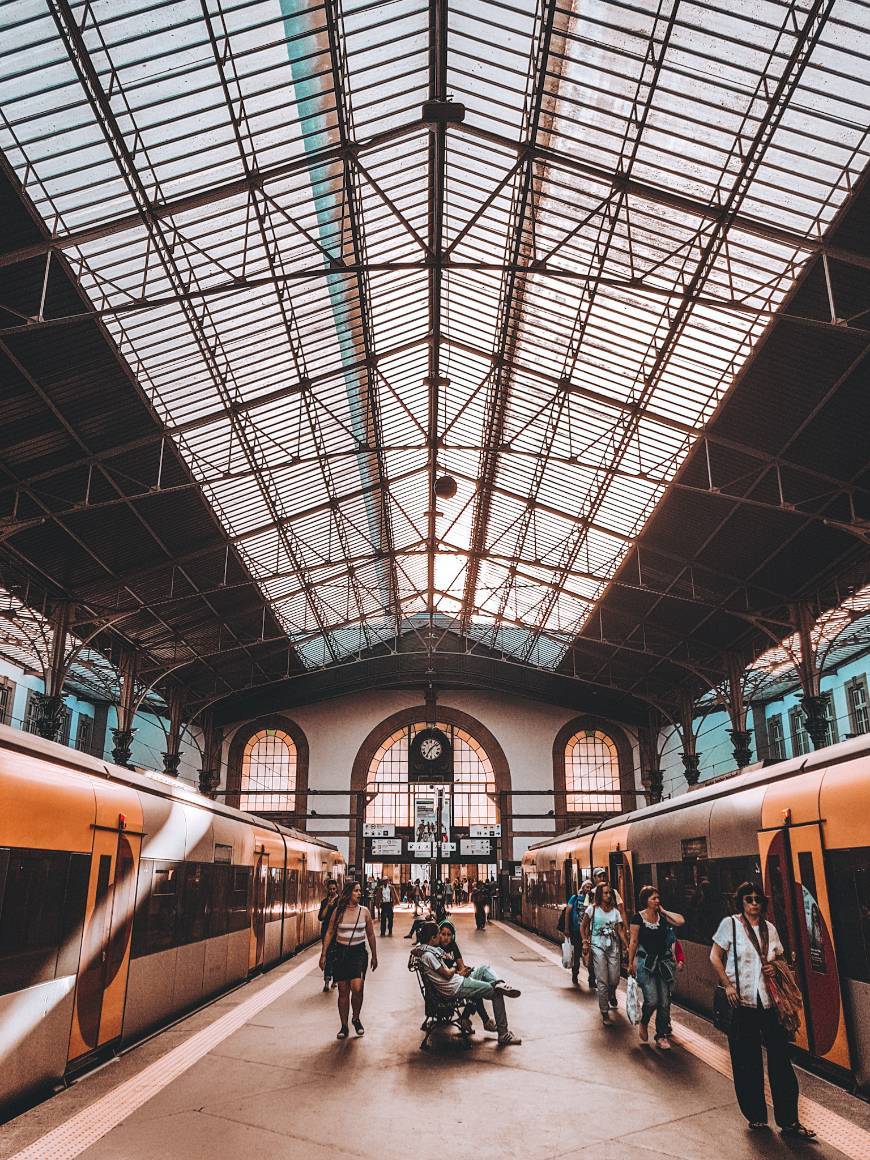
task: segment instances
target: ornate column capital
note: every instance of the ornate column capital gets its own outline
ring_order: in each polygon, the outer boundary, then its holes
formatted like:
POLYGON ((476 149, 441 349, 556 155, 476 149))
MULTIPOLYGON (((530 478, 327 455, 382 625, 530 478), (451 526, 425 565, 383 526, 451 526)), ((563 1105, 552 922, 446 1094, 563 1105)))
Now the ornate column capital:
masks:
POLYGON ((34 692, 33 696, 37 705, 37 711, 35 717, 35 726, 37 734, 41 737, 53 741, 57 741, 60 733, 64 707, 63 698, 58 695, 51 695, 40 692, 34 692))
POLYGON ((699 778, 699 769, 701 753, 694 751, 684 751, 680 753, 681 760, 684 766, 687 783, 691 786, 697 785, 699 778))
POLYGON ((804 693, 801 699, 801 707, 805 721, 805 728, 813 744, 814 749, 819 749, 825 746, 828 736, 828 723, 825 708, 825 699, 821 696, 816 696, 804 693))
POLYGON ((136 730, 131 728, 114 728, 112 732, 114 744, 112 751, 113 758, 116 764, 124 767, 128 766, 131 754, 133 738, 136 730))
POLYGON ((752 733, 752 730, 743 730, 733 729, 728 731, 732 740, 734 757, 737 764, 740 769, 745 768, 750 762, 752 758, 752 753, 750 741, 752 733))

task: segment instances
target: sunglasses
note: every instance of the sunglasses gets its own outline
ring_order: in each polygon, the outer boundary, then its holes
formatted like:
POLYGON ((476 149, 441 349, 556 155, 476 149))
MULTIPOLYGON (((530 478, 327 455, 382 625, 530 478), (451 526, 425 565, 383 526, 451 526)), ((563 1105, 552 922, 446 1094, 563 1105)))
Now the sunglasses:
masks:
POLYGON ((764 900, 764 898, 760 896, 755 894, 745 895, 743 898, 744 903, 762 903, 764 900))

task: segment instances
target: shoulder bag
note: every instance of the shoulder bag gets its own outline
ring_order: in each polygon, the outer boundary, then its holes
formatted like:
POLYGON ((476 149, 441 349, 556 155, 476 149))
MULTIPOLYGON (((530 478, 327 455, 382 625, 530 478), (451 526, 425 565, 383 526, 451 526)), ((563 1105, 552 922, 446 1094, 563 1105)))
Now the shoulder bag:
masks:
MULTIPOLYGON (((726 1035, 730 1033, 734 1019, 735 1008, 731 1004, 728 999, 725 988, 722 984, 717 984, 714 991, 712 1016, 714 1026, 726 1035)), ((736 945, 736 924, 733 914, 731 918, 732 930, 732 938, 731 951, 734 957, 735 973, 735 984, 738 995, 738 1002, 741 1001, 739 973, 739 964, 736 945)))
MULTIPOLYGON (((774 970, 773 978, 765 978, 765 984, 770 998, 777 1012, 779 1021, 790 1041, 794 1039, 800 1026, 803 1001, 801 992, 790 969, 784 961, 776 959, 771 965, 774 970)), ((754 931, 748 923, 743 924, 751 941, 763 964, 767 962, 767 953, 769 945, 769 934, 766 920, 762 919, 764 923, 761 946, 754 931)))

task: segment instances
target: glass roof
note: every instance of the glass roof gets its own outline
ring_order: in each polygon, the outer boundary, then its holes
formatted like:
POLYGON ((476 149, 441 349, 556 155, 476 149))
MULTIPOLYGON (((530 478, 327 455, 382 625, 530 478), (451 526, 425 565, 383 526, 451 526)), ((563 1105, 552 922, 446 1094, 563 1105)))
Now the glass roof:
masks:
POLYGON ((752 3, 579 3, 307 0, 7 0, 0 14, 0 145, 104 325, 178 446, 307 666, 319 666, 391 639, 417 617, 429 616, 514 657, 552 669, 584 623, 693 443, 784 300, 868 160, 868 6, 848 0, 752 3), (464 103, 465 119, 439 130, 420 118, 431 97, 464 103), (453 498, 433 498, 433 480, 445 474, 457 481, 453 498))

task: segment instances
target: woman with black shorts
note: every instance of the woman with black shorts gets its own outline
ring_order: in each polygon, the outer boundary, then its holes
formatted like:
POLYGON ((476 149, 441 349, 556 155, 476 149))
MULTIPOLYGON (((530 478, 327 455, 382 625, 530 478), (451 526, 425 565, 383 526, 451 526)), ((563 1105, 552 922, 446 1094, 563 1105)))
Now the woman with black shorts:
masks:
POLYGON ((361 888, 358 883, 347 881, 330 920, 320 959, 320 969, 324 970, 329 953, 332 966, 332 975, 338 986, 338 1010, 341 1024, 337 1039, 346 1039, 349 1033, 348 1016, 352 1007, 352 1021, 357 1037, 365 1034, 360 1018, 364 994, 364 982, 368 964, 366 940, 371 950, 371 968, 376 971, 378 965, 376 939, 371 915, 368 909, 360 904, 361 888))

